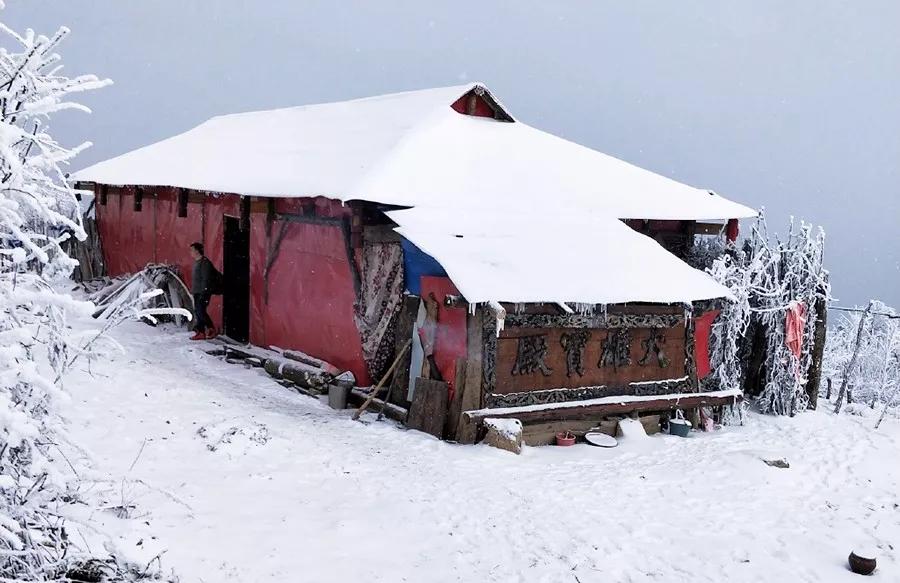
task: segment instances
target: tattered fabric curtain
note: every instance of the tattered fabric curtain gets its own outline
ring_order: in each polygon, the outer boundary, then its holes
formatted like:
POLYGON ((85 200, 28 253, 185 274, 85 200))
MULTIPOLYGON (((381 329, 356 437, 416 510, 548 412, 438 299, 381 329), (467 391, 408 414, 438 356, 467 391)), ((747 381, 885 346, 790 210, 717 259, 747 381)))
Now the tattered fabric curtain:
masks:
POLYGON ((799 360, 802 355, 804 331, 806 322, 807 311, 804 302, 800 301, 792 301, 787 310, 785 326, 786 332, 786 344, 795 357, 799 360))
POLYGON ((396 318, 403 298, 404 282, 403 253, 399 242, 367 243, 363 249, 360 290, 355 308, 355 320, 360 333, 364 358, 371 377, 376 379, 383 374, 394 351, 394 330, 396 318))

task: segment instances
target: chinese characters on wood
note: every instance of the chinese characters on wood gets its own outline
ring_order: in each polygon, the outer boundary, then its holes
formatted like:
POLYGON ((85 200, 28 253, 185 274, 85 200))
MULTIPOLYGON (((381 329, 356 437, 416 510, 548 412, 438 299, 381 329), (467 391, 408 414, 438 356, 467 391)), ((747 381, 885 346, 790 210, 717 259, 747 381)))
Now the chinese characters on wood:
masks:
POLYGON ((621 367, 630 365, 632 361, 630 356, 631 346, 631 338, 628 329, 611 329, 607 331, 606 339, 602 341, 601 348, 601 355, 598 363, 598 367, 603 367, 610 366, 615 369, 621 367))
POLYGON ((623 314, 607 317, 608 322, 593 322, 590 316, 511 315, 507 317, 507 327, 497 336, 493 321, 485 325, 484 383, 487 394, 509 394, 527 391, 587 387, 628 387, 633 383, 648 383, 681 378, 687 375, 686 361, 688 356, 684 319, 681 315, 657 314, 623 314))
POLYGON ((560 339, 560 343, 566 354, 566 376, 571 378, 576 373, 579 377, 584 376, 584 355, 586 345, 591 335, 590 329, 579 329, 562 333, 560 339))
POLYGON ((550 376, 552 373, 551 369, 546 365, 545 359, 548 353, 547 334, 536 335, 519 337, 516 359, 511 372, 512 375, 527 375, 539 371, 546 376, 550 376))

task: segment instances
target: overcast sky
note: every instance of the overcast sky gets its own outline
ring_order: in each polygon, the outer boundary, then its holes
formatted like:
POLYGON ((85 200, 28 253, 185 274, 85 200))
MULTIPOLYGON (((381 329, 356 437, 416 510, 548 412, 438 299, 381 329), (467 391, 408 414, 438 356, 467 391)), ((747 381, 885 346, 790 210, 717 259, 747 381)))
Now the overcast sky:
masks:
POLYGON ((486 83, 519 120, 692 185, 707 188, 754 207, 766 206, 771 229, 784 232, 790 214, 824 226, 828 235, 826 262, 832 271, 835 295, 846 305, 877 296, 900 308, 900 25, 900 3, 895 0, 725 1, 721 0, 546 2, 404 2, 268 0, 7 0, 1 19, 16 30, 31 27, 47 34, 63 23, 74 31, 61 50, 69 73, 89 72, 112 78, 116 84, 84 99, 95 112, 90 116, 71 113, 53 123, 59 137, 68 142, 91 140, 96 145, 79 159, 78 168, 186 130, 214 115, 335 100, 478 80, 486 83))

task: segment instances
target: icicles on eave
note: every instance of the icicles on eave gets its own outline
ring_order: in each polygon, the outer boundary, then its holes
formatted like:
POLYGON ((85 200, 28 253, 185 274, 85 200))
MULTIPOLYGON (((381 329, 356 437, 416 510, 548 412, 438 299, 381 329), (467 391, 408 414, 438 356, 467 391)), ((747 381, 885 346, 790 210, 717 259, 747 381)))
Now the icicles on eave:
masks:
POLYGON ((496 334, 498 337, 504 328, 506 315, 506 310, 497 300, 493 300, 487 303, 488 309, 492 311, 494 314, 496 322, 496 334))

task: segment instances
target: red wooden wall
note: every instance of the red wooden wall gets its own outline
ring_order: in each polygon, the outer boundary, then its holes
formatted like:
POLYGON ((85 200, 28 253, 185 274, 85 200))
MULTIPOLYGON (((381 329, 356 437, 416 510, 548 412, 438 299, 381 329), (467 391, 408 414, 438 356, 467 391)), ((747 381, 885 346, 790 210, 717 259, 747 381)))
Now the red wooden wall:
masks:
MULTIPOLYGON (((309 222, 288 222, 276 259, 272 263, 266 288, 265 272, 271 249, 283 223, 277 220, 268 225, 265 211, 255 208, 251 214, 250 253, 250 337, 252 343, 263 346, 273 345, 300 350, 331 362, 341 368, 352 371, 361 385, 370 383, 354 318, 353 306, 356 296, 344 232, 339 221, 319 222, 315 220, 350 218, 351 210, 337 201, 321 199, 278 199, 276 207, 277 212, 309 215, 309 222)), ((189 287, 192 263, 188 246, 195 241, 203 242, 208 258, 221 270, 223 263, 223 232, 225 215, 240 217, 240 198, 235 195, 192 196, 186 217, 178 217, 177 189, 162 187, 144 188, 141 212, 134 211, 134 187, 110 187, 106 205, 97 204, 97 221, 108 273, 113 276, 139 271, 148 263, 174 264, 189 287)), ((221 296, 215 296, 210 307, 210 314, 219 327, 222 320, 221 296)))
POLYGON ((468 309, 466 304, 451 306, 445 305, 444 300, 447 295, 460 295, 458 290, 449 278, 437 276, 421 276, 421 292, 423 299, 433 293, 438 303, 437 327, 435 335, 434 360, 443 378, 450 386, 451 400, 456 389, 456 361, 467 358, 467 331, 466 326, 468 309))

